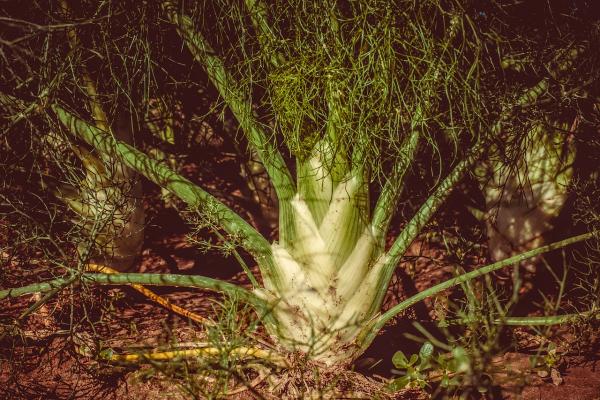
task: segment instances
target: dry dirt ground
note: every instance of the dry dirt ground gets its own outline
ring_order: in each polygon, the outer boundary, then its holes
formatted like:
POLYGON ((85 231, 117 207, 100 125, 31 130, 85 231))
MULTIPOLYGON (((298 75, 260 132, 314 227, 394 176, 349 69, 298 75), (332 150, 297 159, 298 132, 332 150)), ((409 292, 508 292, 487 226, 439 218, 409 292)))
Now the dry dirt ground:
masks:
MULTIPOLYGON (((143 377, 151 368, 127 368, 102 365, 77 353, 76 348, 79 343, 71 339, 68 330, 71 325, 74 331, 98 335, 105 338, 104 345, 117 347, 121 344, 154 346, 175 339, 180 342, 198 339, 200 329, 158 306, 129 288, 93 288, 73 303, 70 292, 66 291, 42 309, 25 319, 20 325, 27 336, 12 336, 5 331, 2 340, 0 367, 0 398, 13 399, 149 399, 184 398, 181 387, 169 380, 143 377), (80 307, 76 301, 87 302, 87 307, 80 307)), ((591 400, 600 399, 600 368, 597 355, 566 357, 561 368, 562 383, 555 386, 549 378, 543 379, 534 374, 512 376, 505 379, 501 388, 491 398, 556 399, 570 399, 591 400)), ((140 271, 153 272, 202 273, 245 284, 243 277, 234 266, 201 254, 186 243, 181 232, 171 232, 168 236, 149 240, 140 267, 140 271)), ((408 353, 406 342, 397 331, 407 326, 400 320, 396 325, 387 329, 355 367, 371 377, 370 382, 381 382, 379 375, 389 376, 390 358, 394 351, 402 348, 408 353), (380 360, 378 366, 370 369, 364 367, 380 360)), ((212 312, 212 294, 194 290, 157 289, 161 294, 197 313, 206 315, 212 312)), ((31 295, 2 302, 1 316, 4 321, 16 316, 33 302, 31 295)), ((529 356, 517 353, 507 353, 497 361, 517 371, 527 369, 529 356)), ((442 277, 447 273, 442 269, 419 275, 433 276, 442 277)), ((397 398, 419 398, 425 395, 412 392, 397 396, 397 398)), ((232 398, 256 398, 250 391, 245 391, 232 398)), ((429 283, 417 280, 416 287, 420 290, 429 283)), ((393 290, 402 290, 399 278, 393 290)), ((420 312, 414 310, 413 317, 420 312)))
MULTIPOLYGON (((33 296, 0 300, 0 399, 172 399, 185 398, 181 386, 172 380, 153 377, 154 368, 140 367, 107 366, 81 355, 82 346, 95 346, 89 338, 102 338, 102 347, 118 348, 135 346, 150 348, 175 341, 179 343, 205 339, 201 328, 164 309, 130 288, 81 287, 74 290, 66 289, 36 312, 20 320, 17 330, 11 322, 37 299, 33 296)), ((198 274, 223 279, 243 285, 249 284, 233 259, 225 259, 218 253, 203 253, 186 240, 187 229, 175 210, 162 208, 149 201, 147 207, 149 217, 143 256, 136 268, 140 272, 198 274)), ((518 373, 497 377, 500 384, 487 398, 562 400, 600 400, 600 352, 589 350, 585 353, 574 352, 564 357, 560 367, 561 385, 554 385, 550 377, 542 378, 533 373, 519 373, 528 369, 529 355, 511 351, 494 361, 518 373)), ((347 386, 369 388, 363 398, 375 398, 376 388, 391 376, 391 357, 397 349, 411 355, 419 349, 402 335, 411 329, 411 320, 430 321, 444 311, 443 296, 418 305, 385 330, 354 367, 357 373, 338 371, 336 377, 346 381, 347 386)), ((412 246, 410 256, 402 269, 414 272, 414 282, 402 273, 394 278, 385 305, 390 306, 407 296, 452 276, 452 268, 444 261, 443 252, 418 242, 412 246)), ((157 288, 156 292, 200 315, 215 315, 215 294, 196 290, 157 288)), ((48 271, 43 264, 2 259, 3 287, 15 287, 34 282, 48 271)), ((256 387, 257 392, 244 390, 231 398, 284 398, 270 395, 268 379, 263 379, 256 387)), ((557 333, 555 340, 568 350, 573 332, 557 333)), ((227 187, 218 182, 211 189, 225 188, 219 197, 236 196, 235 186, 227 187)), ((417 390, 398 394, 395 398, 409 399, 428 398, 417 390)), ((483 260, 472 260, 474 266, 483 260)), ((243 323, 234 329, 245 329, 243 323)))

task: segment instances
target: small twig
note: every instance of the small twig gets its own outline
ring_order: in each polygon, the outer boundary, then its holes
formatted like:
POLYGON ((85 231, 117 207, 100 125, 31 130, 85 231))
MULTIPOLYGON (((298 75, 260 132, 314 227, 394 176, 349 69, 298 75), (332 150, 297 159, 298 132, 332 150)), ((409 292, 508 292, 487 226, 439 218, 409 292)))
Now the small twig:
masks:
MULTIPOLYGON (((137 284, 131 284, 131 287, 141 293, 145 296, 166 308, 178 314, 205 325, 214 326, 215 324, 213 321, 203 317, 191 311, 185 309, 172 303, 167 299, 160 296, 144 286, 137 284)), ((112 274, 119 274, 119 272, 109 267, 95 264, 87 264, 87 270, 90 271, 112 274)))

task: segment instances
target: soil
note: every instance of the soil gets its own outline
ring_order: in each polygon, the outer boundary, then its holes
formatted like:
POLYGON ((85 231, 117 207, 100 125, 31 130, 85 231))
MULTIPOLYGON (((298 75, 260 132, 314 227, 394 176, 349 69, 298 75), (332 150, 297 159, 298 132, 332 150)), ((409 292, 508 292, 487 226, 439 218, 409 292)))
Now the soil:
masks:
MULTIPOLYGON (((147 366, 138 367, 105 365, 83 355, 82 347, 94 348, 92 337, 104 337, 103 347, 119 348, 135 345, 141 348, 151 348, 169 343, 206 340, 206 335, 200 327, 164 309, 129 287, 88 287, 64 290, 41 308, 21 320, 17 327, 11 322, 40 297, 30 296, 0 300, 0 399, 185 399, 185 388, 175 380, 155 377, 156 370, 147 366)), ((150 193, 146 207, 149 217, 143 254, 136 268, 140 272, 198 274, 222 279, 249 287, 249 282, 232 256, 226 257, 215 251, 203 252, 188 239, 189 230, 174 208, 164 208, 156 198, 156 189, 149 189, 150 193)), ((575 343, 563 357, 554 381, 550 375, 543 378, 528 368, 532 346, 503 352, 494 362, 509 367, 512 373, 495 377, 500 384, 488 391, 487 398, 563 400, 600 400, 600 353, 588 348, 584 356, 575 349, 575 343)), ((406 334, 420 335, 411 322, 419 320, 425 328, 438 335, 433 319, 438 319, 448 310, 442 295, 420 304, 388 326, 353 367, 356 372, 347 371, 335 373, 358 393, 358 386, 365 388, 362 398, 371 398, 393 376, 391 358, 395 351, 401 350, 408 354, 418 353, 419 345, 407 339, 406 334)), ((412 245, 405 263, 395 277, 390 287, 386 301, 386 307, 453 275, 452 261, 444 258, 442 247, 419 241, 412 245)), ((213 293, 197 290, 154 288, 154 291, 191 311, 204 316, 217 316, 220 298, 213 293)), ((16 287, 33 282, 46 268, 42 263, 26 265, 5 260, 3 287, 16 287)), ((215 176, 204 177, 221 198, 230 199, 232 205, 240 194, 233 185, 226 185, 215 176)), ((557 331, 553 340, 568 347, 579 339, 570 332, 557 331)), ((390 397, 406 399, 428 398, 424 392, 412 389, 390 397)), ((230 398, 261 398, 251 390, 244 390, 230 398)), ((282 398, 265 393, 266 380, 256 387, 264 398, 282 398)), ((471 254, 469 264, 478 266, 485 261, 471 254)), ((186 175, 193 176, 198 171, 189 166, 186 175)), ((530 332, 521 332, 524 337, 536 339, 530 332)), ((232 329, 246 329, 243 323, 232 329)), ((244 310, 239 310, 238 317, 244 315, 244 310)), ((206 231, 197 233, 202 238, 206 231)))

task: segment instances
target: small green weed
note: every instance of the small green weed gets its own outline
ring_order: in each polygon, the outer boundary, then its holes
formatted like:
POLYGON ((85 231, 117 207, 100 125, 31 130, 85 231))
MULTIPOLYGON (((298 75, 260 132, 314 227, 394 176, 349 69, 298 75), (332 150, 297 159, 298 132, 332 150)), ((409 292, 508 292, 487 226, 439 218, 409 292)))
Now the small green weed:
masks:
POLYGON ((430 342, 426 342, 421 348, 418 354, 412 354, 409 359, 402 351, 398 351, 394 354, 392 361, 397 370, 393 370, 394 373, 402 374, 399 378, 395 378, 388 386, 391 391, 396 391, 407 388, 419 388, 423 389, 430 385, 431 382, 439 381, 440 386, 444 388, 457 388, 461 383, 461 375, 468 374, 471 370, 471 362, 466 351, 461 347, 454 347, 451 352, 446 354, 436 354, 433 346, 430 342))

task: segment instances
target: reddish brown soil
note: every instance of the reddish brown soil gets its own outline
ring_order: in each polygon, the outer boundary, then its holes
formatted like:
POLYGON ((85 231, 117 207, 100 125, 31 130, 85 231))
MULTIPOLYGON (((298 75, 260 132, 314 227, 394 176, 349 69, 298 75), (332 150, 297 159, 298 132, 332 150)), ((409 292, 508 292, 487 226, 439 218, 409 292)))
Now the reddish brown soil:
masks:
POLYGON ((575 363, 567 369, 563 375, 564 381, 561 385, 556 386, 546 382, 532 382, 524 388, 521 394, 523 400, 559 399, 564 400, 569 399, 592 400, 596 400, 600 399, 600 370, 596 361, 588 361, 590 362, 575 363))
MULTIPOLYGON (((0 398, 21 399, 138 399, 183 398, 177 385, 161 380, 140 381, 132 378, 140 374, 134 370, 100 365, 76 353, 73 342, 66 333, 61 335, 60 330, 68 327, 67 311, 71 309, 69 295, 65 293, 48 305, 45 312, 38 311, 24 322, 23 328, 31 333, 42 332, 38 337, 4 337, 2 343, 0 373, 0 398)), ((100 310, 93 305, 89 307, 90 313, 95 313, 95 328, 116 343, 155 345, 176 338, 180 341, 196 340, 199 331, 180 318, 155 305, 129 288, 115 289, 96 288, 85 300, 102 303, 101 298, 112 298, 112 310, 100 310)), ((514 399, 570 399, 591 400, 600 399, 600 373, 595 360, 585 360, 581 357, 570 357, 562 373, 563 383, 558 386, 533 374, 503 385, 503 397, 514 399), (512 394, 522 390, 521 397, 512 394)), ((140 269, 149 272, 208 273, 233 281, 245 283, 234 267, 197 254, 195 250, 185 243, 181 234, 172 232, 172 236, 147 243, 140 269), (203 260, 201 265, 196 265, 197 260, 203 260)), ((203 315, 211 314, 211 295, 197 290, 180 290, 158 289, 173 301, 203 315)), ((381 336, 386 343, 383 350, 377 348, 382 345, 377 342, 362 360, 389 359, 395 349, 406 345, 406 340, 398 339, 400 335, 393 327, 381 336), (389 342, 390 336, 397 338, 389 342)), ((3 301, 2 317, 15 316, 32 302, 29 295, 16 299, 3 301)), ((507 362, 514 368, 527 369, 528 356, 515 355, 507 362)), ((440 278, 447 273, 430 265, 426 268, 433 268, 428 275, 440 278)), ((90 332, 91 325, 82 323, 77 331, 90 332)), ((418 280, 416 285, 419 290, 428 285, 418 280)))
MULTIPOLYGON (((35 301, 31 296, 0 300, 0 329, 0 399, 145 399, 184 398, 179 387, 171 381, 139 378, 147 368, 116 367, 100 364, 75 352, 76 346, 86 343, 86 337, 103 337, 106 348, 137 344, 151 347, 174 341, 182 342, 202 339, 202 329, 163 309, 130 288, 92 288, 65 290, 41 309, 21 321, 20 328, 25 335, 10 335, 10 322, 35 301)), ((136 268, 141 272, 201 274, 248 286, 248 281, 232 258, 226 259, 216 252, 202 253, 186 241, 187 229, 174 210, 160 208, 156 202, 149 202, 147 208, 150 215, 143 258, 136 268)), ((600 371, 597 364, 598 354, 588 354, 588 359, 573 355, 565 357, 561 370, 562 384, 557 385, 534 374, 523 374, 502 384, 494 398, 561 400, 600 400, 600 371)), ((392 354, 400 348, 409 354, 419 350, 401 334, 411 330, 410 320, 431 320, 447 310, 442 295, 415 307, 392 324, 357 363, 356 369, 368 375, 390 377, 392 354)), ((418 242, 412 246, 404 270, 419 272, 413 282, 405 273, 399 273, 393 280, 386 301, 388 307, 419 290, 452 276, 453 270, 440 249, 418 242)), ((154 290, 190 310, 202 315, 214 315, 216 295, 204 291, 158 288, 154 290)), ((5 287, 16 287, 35 281, 43 266, 7 263, 5 287)), ((505 361, 517 371, 528 370, 528 356, 520 354, 512 356, 507 353, 505 361)), ((233 187, 220 184, 212 186, 222 188, 221 198, 236 197, 233 187)), ((407 393, 397 398, 422 398, 419 394, 407 393)), ((247 390, 234 398, 254 398, 247 390)), ((471 256, 470 265, 478 265, 484 261, 471 256)))

